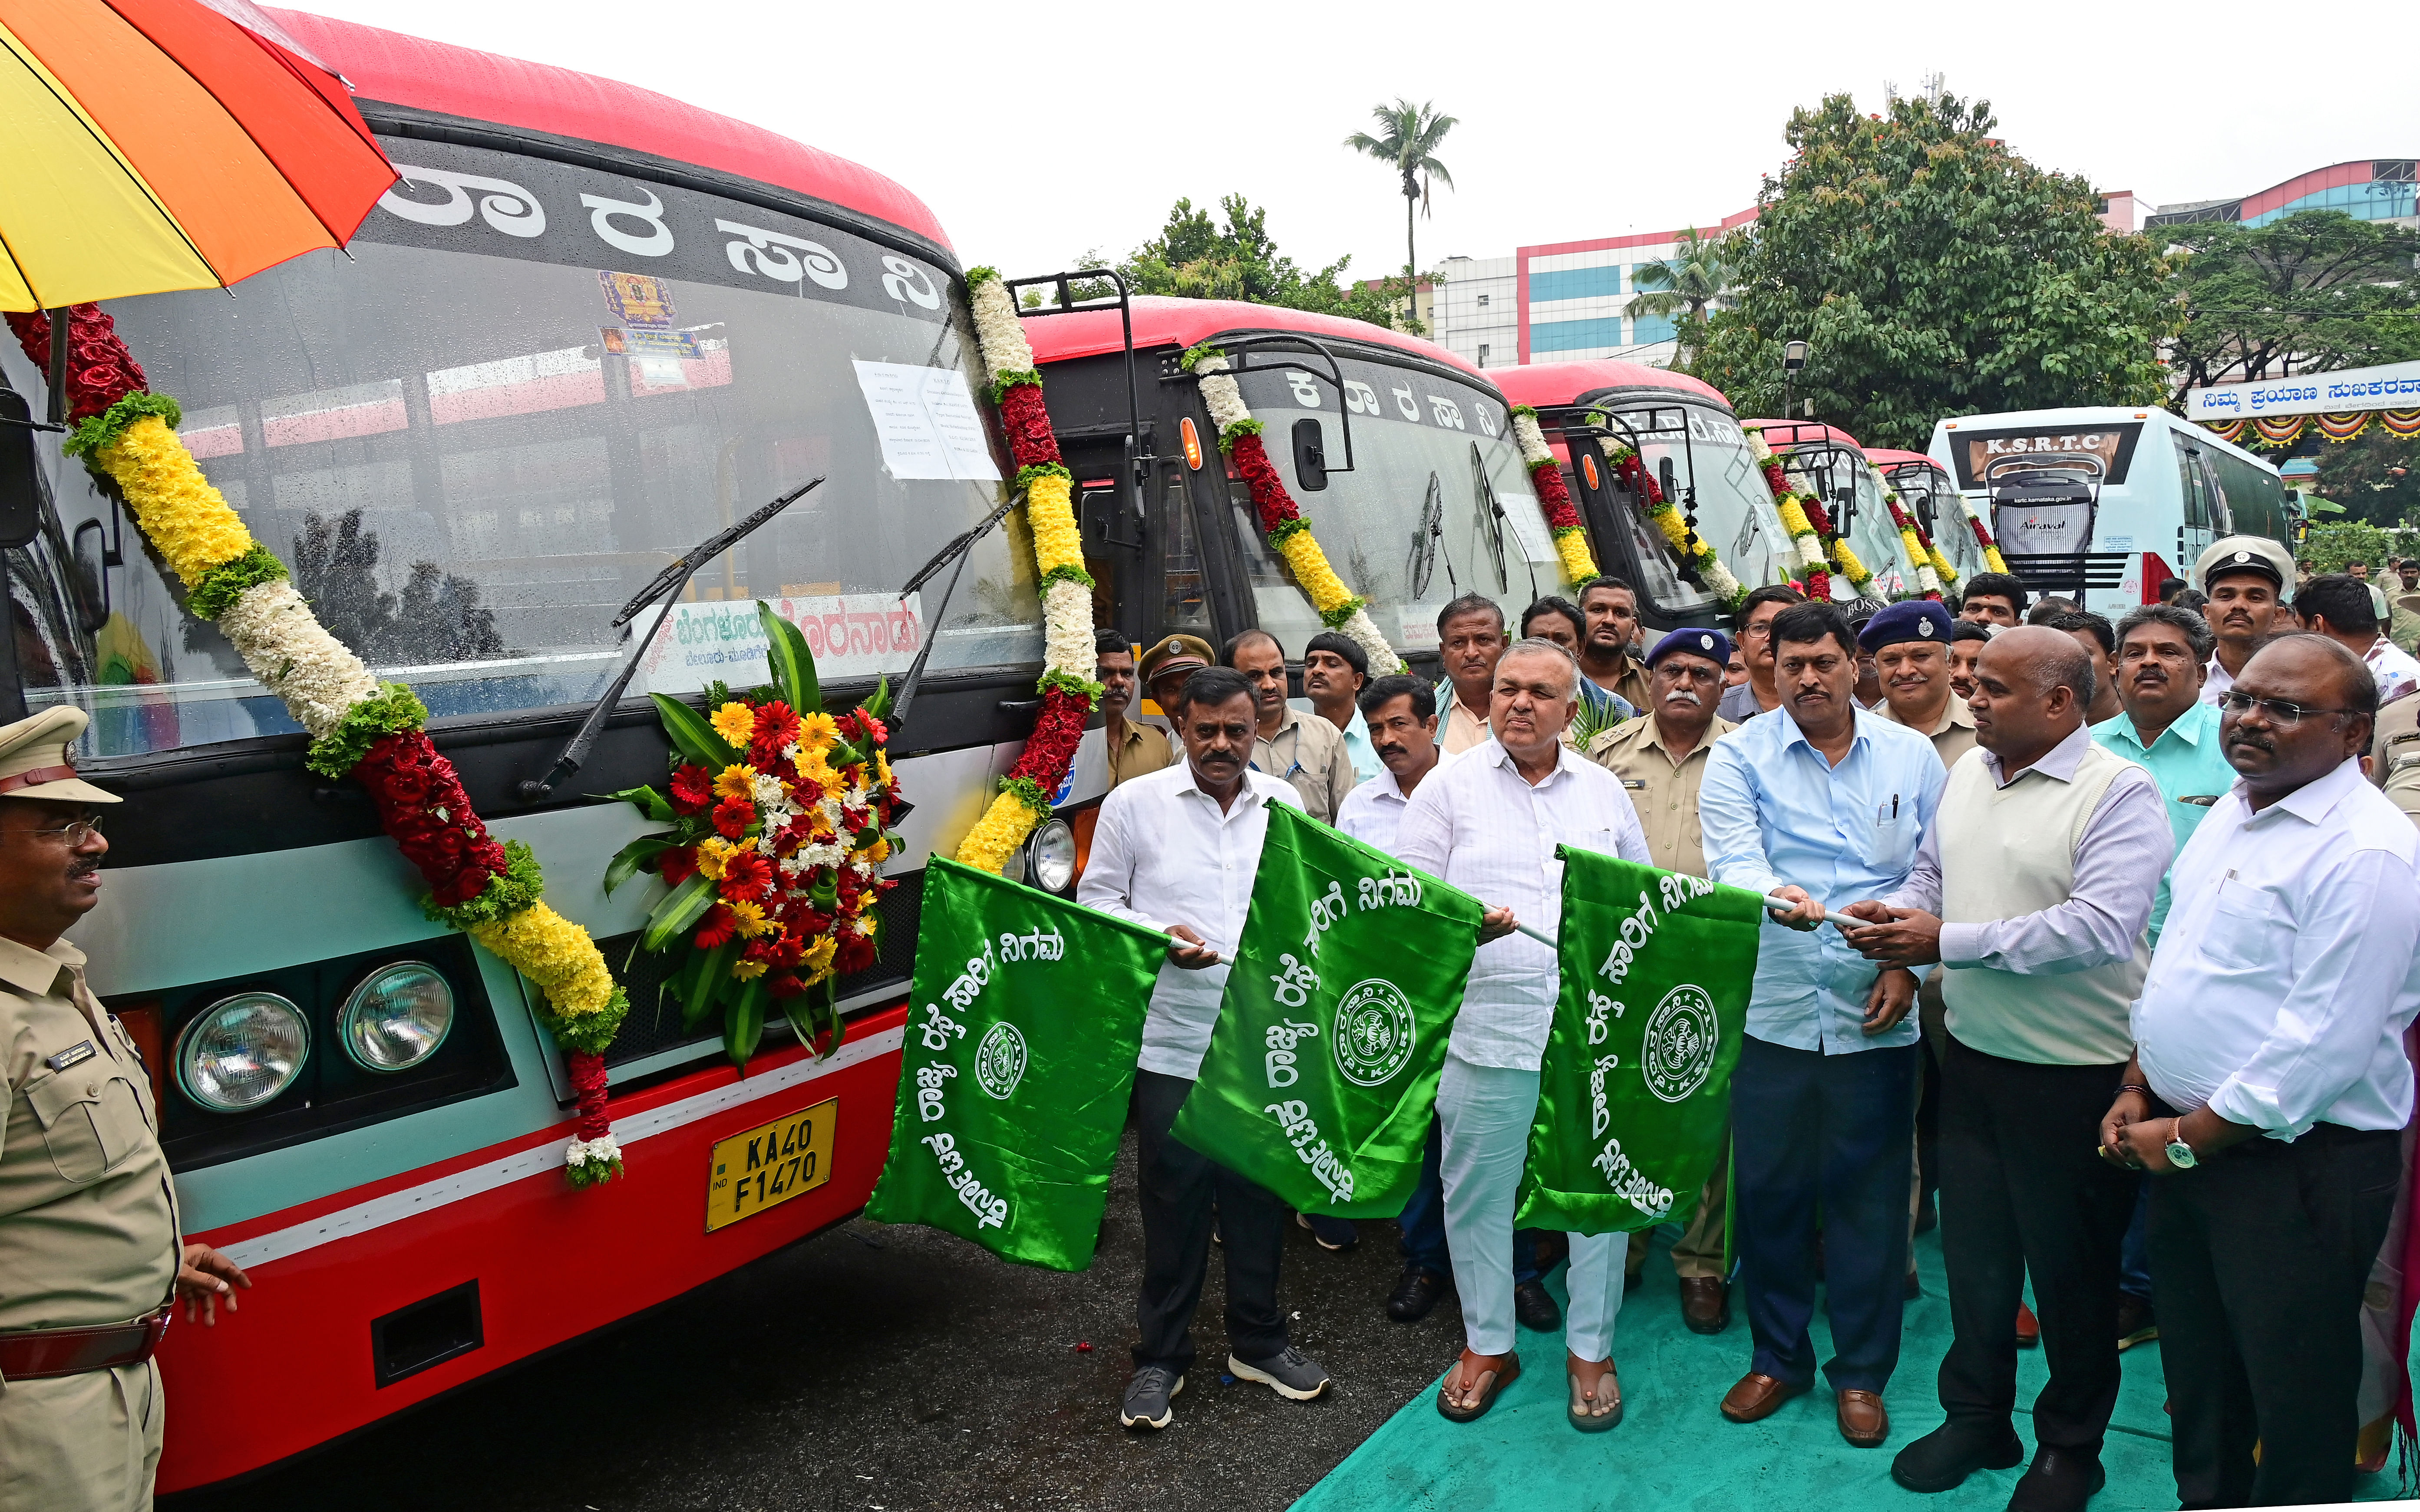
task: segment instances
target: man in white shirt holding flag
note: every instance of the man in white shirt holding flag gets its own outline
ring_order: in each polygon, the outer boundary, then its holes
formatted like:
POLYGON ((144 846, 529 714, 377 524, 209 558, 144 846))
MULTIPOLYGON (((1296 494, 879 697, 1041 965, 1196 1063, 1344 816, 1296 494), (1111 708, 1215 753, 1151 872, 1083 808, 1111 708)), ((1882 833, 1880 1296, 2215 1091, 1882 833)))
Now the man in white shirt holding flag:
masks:
MULTIPOLYGON (((1481 1416, 1518 1374, 1511 1244, 1515 1205, 1539 1096, 1541 1064, 1560 980, 1555 949, 1514 932, 1517 922, 1548 932, 1560 916, 1561 864, 1554 855, 1558 842, 1648 863, 1649 852, 1636 811, 1618 779, 1559 740, 1577 709, 1579 668, 1568 651, 1548 640, 1522 640, 1507 649, 1496 666, 1486 740, 1423 778, 1401 819, 1396 856, 1489 905, 1438 1088, 1446 1223, 1467 1344, 1439 1392, 1438 1411, 1456 1423, 1481 1416)), ((1566 1334, 1570 1422, 1586 1432, 1613 1427, 1622 1408, 1609 1347, 1622 1294, 1623 1233, 1571 1237, 1566 1334)))

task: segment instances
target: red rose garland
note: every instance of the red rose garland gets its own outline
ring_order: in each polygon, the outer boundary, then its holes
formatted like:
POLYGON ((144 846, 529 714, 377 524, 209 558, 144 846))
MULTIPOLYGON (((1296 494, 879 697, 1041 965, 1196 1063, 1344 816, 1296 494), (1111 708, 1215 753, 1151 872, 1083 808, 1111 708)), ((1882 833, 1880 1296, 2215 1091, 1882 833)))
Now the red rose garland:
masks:
MULTIPOLYGON (((147 377, 115 330, 113 317, 92 303, 70 307, 68 376, 69 419, 74 424, 101 414, 121 397, 147 389, 147 377)), ((50 318, 42 312, 10 312, 5 316, 29 360, 47 374, 52 355, 50 318)))
POLYGON ((1230 455, 1241 479, 1245 482, 1264 535, 1276 533, 1287 522, 1301 519, 1299 510, 1266 455, 1262 437, 1256 433, 1239 435, 1233 442, 1230 455))

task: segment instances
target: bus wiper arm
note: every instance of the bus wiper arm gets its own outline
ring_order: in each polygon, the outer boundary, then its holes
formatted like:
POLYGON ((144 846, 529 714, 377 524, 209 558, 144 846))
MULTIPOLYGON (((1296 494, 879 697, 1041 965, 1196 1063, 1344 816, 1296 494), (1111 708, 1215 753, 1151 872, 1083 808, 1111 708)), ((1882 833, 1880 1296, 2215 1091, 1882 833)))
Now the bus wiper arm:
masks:
POLYGON ((893 731, 904 727, 949 604, 973 548, 1013 510, 1025 501, 1025 490, 1015 490, 983 520, 947 544, 903 585, 898 596, 901 602, 954 562, 957 564, 932 615, 923 618, 928 630, 894 700, 890 714, 890 726, 893 731))
MULTIPOLYGON (((625 626, 652 603, 675 601, 696 573, 826 480, 819 475, 764 506, 674 559, 612 619, 612 627, 625 626)), ((558 784, 579 771, 601 733, 603 724, 617 706, 628 684, 668 616, 668 610, 654 621, 609 687, 593 703, 584 718, 543 778, 521 779, 515 787, 516 795, 525 802, 542 801, 558 784)))

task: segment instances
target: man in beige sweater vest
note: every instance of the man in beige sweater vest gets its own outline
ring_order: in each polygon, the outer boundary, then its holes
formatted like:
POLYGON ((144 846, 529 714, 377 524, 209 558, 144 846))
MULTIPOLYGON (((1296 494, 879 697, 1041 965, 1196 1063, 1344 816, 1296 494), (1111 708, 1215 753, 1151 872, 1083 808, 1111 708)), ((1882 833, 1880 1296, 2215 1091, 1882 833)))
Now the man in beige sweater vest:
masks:
POLYGON ((2011 1423, 2016 1393, 2015 1313, 2029 1272, 2051 1378, 2032 1409, 2037 1452, 2009 1503, 2013 1512, 2072 1512, 2102 1484, 2100 1450, 2119 1381, 2116 1327, 2120 1244, 2134 1204, 2133 1186, 2095 1154, 2101 1121, 2133 1049, 2128 1012, 2147 970, 2146 922, 2174 846, 2163 801, 2149 773, 2093 744, 2083 720, 2096 686, 2092 661, 2071 636, 2038 625, 2007 630, 1982 652, 1971 708, 1981 748, 1958 762, 1905 886, 1886 899, 1852 904, 1846 912, 1869 922, 1850 939, 1868 958, 1901 966, 1939 963, 1947 1010, 1941 1163, 1943 1243, 1955 1335, 1938 1380, 1947 1422, 1900 1453, 1892 1475, 1910 1490, 1946 1491, 1977 1469, 2013 1467, 2025 1456, 2011 1423))

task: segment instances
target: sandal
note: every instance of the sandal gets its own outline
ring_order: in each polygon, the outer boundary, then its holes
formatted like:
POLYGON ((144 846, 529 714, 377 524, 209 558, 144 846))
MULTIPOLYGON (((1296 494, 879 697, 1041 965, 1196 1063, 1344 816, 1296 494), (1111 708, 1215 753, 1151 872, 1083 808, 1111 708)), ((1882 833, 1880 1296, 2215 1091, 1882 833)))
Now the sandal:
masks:
POLYGON ((1498 1356, 1478 1355, 1466 1349, 1438 1392, 1437 1406, 1441 1415, 1452 1422, 1466 1424, 1485 1415, 1504 1388, 1519 1378, 1521 1366, 1516 1351, 1498 1356), (1464 1407, 1456 1402, 1453 1385, 1469 1364, 1493 1360, 1498 1363, 1478 1372, 1473 1380, 1481 1392, 1476 1406, 1464 1407))
POLYGON ((1567 1416, 1572 1426, 1581 1432, 1603 1432, 1621 1423, 1623 1413, 1623 1400, 1616 1370, 1608 1358, 1592 1380, 1583 1380, 1582 1370, 1596 1370, 1595 1363, 1580 1361, 1567 1350, 1566 1365, 1570 1395, 1567 1416), (1600 1413, 1591 1412, 1585 1391, 1593 1390, 1600 1394, 1599 1400, 1610 1385, 1610 1411, 1600 1413))

